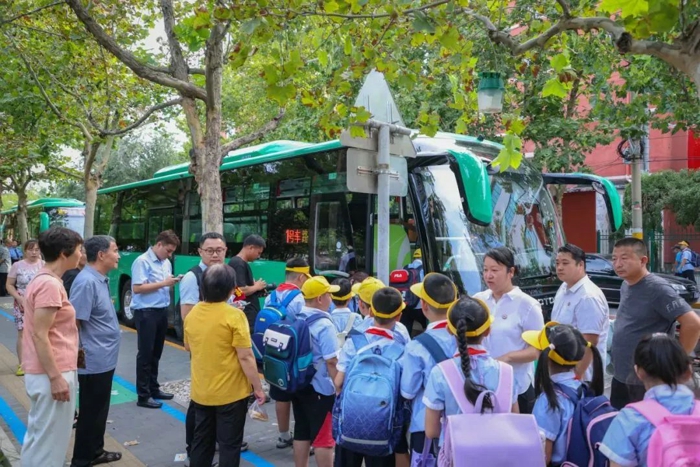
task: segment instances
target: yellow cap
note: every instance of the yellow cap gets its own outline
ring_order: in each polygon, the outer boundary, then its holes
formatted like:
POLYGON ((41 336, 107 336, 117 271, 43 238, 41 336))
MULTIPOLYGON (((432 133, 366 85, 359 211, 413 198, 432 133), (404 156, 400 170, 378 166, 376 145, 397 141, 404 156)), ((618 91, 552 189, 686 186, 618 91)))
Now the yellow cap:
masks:
POLYGON ((358 284, 354 284, 352 288, 352 292, 359 296, 362 301, 368 304, 372 304, 372 298, 375 292, 380 289, 385 287, 385 284, 380 280, 376 278, 372 277, 367 277, 364 281, 358 284))
POLYGON ((329 284, 326 278, 322 276, 314 276, 307 280, 303 285, 301 289, 303 295, 305 299, 311 299, 316 298, 326 293, 334 293, 340 290, 340 286, 329 284))
POLYGON ((422 252, 420 248, 417 248, 413 254, 413 258, 422 258, 422 252))
POLYGON ((289 267, 285 268, 286 273, 287 272, 293 272, 303 274, 309 278, 311 278, 310 271, 310 267, 306 266, 307 267, 289 267))
POLYGON ((682 241, 678 243, 677 246, 683 247, 687 247, 690 245, 687 242, 683 241, 682 241))
POLYGON ((433 307, 439 309, 448 308, 459 299, 458 294, 456 286, 453 285, 455 292, 454 296, 455 296, 454 300, 447 303, 441 303, 430 297, 424 287, 425 280, 432 275, 440 274, 438 273, 428 273, 422 282, 414 284, 410 287, 410 291, 417 296, 433 307))
MULTIPOLYGON (((542 330, 538 331, 527 331, 522 333, 522 337, 525 342, 539 350, 544 350, 550 347, 549 358, 556 363, 565 366, 572 366, 578 364, 579 360, 573 361, 567 361, 556 351, 556 347, 548 341, 547 330, 550 328, 560 325, 560 323, 554 322, 548 322, 542 330)), ((586 346, 591 347, 591 343, 589 341, 586 346)))

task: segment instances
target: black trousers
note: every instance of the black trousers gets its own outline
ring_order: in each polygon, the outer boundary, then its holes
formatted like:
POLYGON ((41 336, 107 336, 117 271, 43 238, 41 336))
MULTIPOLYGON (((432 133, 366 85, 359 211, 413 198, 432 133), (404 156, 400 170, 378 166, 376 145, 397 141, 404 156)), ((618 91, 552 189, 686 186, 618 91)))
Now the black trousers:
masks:
POLYGON ((529 385, 531 386, 523 393, 518 396, 518 404, 520 413, 525 414, 531 414, 533 410, 536 399, 536 395, 535 390, 533 385, 529 385))
POLYGON ((71 467, 88 467, 92 465, 92 461, 104 452, 104 437, 109 410, 114 369, 105 373, 78 375, 79 387, 79 399, 80 411, 77 422, 73 455, 71 467))
POLYGON ((395 467, 395 455, 393 454, 384 457, 370 456, 362 455, 336 445, 334 463, 334 467, 362 467, 364 462, 364 467, 395 467))
POLYGON ((191 452, 193 443, 195 427, 195 403, 191 400, 188 407, 186 414, 186 427, 186 450, 188 457, 191 457, 191 452))
POLYGON ((420 323, 424 330, 428 329, 427 328, 427 319, 420 308, 416 309, 406 309, 402 314, 400 319, 401 323, 405 325, 411 337, 415 337, 415 333, 413 327, 416 321, 420 323))
POLYGON ((195 425, 193 442, 190 455, 190 467, 211 467, 215 452, 215 444, 219 443, 219 467, 239 467, 247 410, 247 398, 226 405, 220 406, 205 406, 194 402, 195 425))
POLYGON ((160 387, 158 381, 159 362, 162 355, 168 325, 167 308, 145 308, 134 310, 134 320, 137 332, 138 343, 136 384, 138 397, 142 399, 147 399, 159 391, 160 387))
POLYGON ((7 277, 8 277, 8 273, 0 273, 0 297, 4 297, 8 295, 6 287, 7 277))
POLYGON ((646 391, 643 385, 635 385, 622 383, 613 377, 611 387, 611 393, 610 400, 611 404, 615 409, 620 410, 630 403, 638 402, 642 400, 646 391))
POLYGON ((683 271, 680 275, 682 277, 690 280, 694 282, 695 282, 695 277, 694 270, 685 270, 687 271, 683 271))

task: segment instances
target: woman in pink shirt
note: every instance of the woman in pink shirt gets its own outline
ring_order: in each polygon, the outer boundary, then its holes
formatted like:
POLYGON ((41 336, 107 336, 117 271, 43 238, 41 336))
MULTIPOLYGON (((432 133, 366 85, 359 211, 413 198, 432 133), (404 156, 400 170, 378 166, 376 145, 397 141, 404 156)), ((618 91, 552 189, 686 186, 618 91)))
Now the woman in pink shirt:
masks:
POLYGON ((80 259, 83 240, 79 234, 67 228, 53 227, 39 235, 39 247, 46 263, 27 287, 24 299, 24 329, 22 345, 23 363, 26 390, 31 402, 26 433, 21 455, 21 463, 26 466, 63 467, 69 443, 75 407, 77 382, 78 336, 75 311, 69 300, 61 279, 65 271, 76 267, 80 259))

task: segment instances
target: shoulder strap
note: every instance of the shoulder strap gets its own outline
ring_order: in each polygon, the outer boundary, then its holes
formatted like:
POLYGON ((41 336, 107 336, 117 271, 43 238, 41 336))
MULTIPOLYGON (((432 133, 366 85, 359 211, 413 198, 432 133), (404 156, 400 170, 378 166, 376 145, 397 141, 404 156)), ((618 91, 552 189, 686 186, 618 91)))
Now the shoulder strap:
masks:
POLYGON ((513 376, 513 368, 509 364, 498 361, 500 369, 498 386, 495 392, 496 399, 498 401, 500 412, 510 412, 510 408, 512 405, 512 399, 514 379, 513 376))
POLYGON ((357 351, 361 349, 365 346, 369 344, 369 340, 364 333, 356 331, 357 330, 352 330, 348 335, 353 342, 356 350, 357 351))
MULTIPOLYGON (((280 305, 286 309, 293 300, 298 296, 301 291, 297 288, 298 289, 292 289, 287 295, 280 305)), ((274 301, 276 302, 277 300, 277 296, 275 292, 274 291, 275 295, 274 301)), ((271 297, 271 304, 273 300, 271 297)))
POLYGON ((456 363, 452 358, 444 361, 438 365, 444 376, 449 388, 459 407, 462 413, 473 413, 474 406, 469 402, 464 393, 463 384, 463 379, 462 374, 456 363))
POLYGON ((424 332, 415 338, 429 353, 431 357, 432 357, 436 364, 441 362, 449 358, 448 356, 435 338, 426 332, 424 332))
POLYGON ((308 316, 303 319, 306 323, 307 326, 309 326, 315 322, 324 319, 330 319, 327 315, 327 313, 315 313, 310 316, 308 316))
MULTIPOLYGON (((663 422, 663 419, 668 416, 673 414, 658 402, 652 399, 646 399, 642 401, 630 404, 626 407, 630 407, 637 411, 656 427, 663 422)), ((698 409, 699 404, 695 403, 694 414, 698 409)))
POLYGON ((577 404, 579 400, 579 393, 571 388, 565 385, 557 383, 554 383, 555 388, 560 391, 563 395, 569 399, 575 404, 577 404))
POLYGON ((357 314, 353 313, 352 313, 346 324, 346 325, 342 332, 347 336, 353 328, 354 323, 357 317, 357 314))
POLYGON ((190 272, 192 272, 196 279, 197 286, 198 288, 200 301, 201 300, 203 299, 203 295, 201 285, 201 279, 203 275, 203 271, 198 264, 190 269, 190 272))

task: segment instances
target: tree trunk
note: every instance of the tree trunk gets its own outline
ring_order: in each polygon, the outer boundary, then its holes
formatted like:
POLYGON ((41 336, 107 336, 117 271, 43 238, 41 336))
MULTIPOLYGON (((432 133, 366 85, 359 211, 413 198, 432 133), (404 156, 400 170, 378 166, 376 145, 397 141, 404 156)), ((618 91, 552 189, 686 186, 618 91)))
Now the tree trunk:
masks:
POLYGON ((94 232, 94 220, 96 204, 97 192, 99 188, 99 179, 92 174, 91 174, 84 180, 85 186, 85 220, 83 237, 86 240, 92 237, 94 232))
POLYGON ((17 208, 17 226, 21 245, 24 245, 28 239, 27 207, 27 202, 26 185, 20 183, 16 186, 17 190, 18 203, 17 208))
POLYGON ((85 204, 85 223, 83 236, 86 241, 94 235, 94 226, 97 192, 101 186, 102 182, 102 176, 111 155, 115 136, 108 136, 103 142, 93 142, 90 144, 98 146, 88 153, 92 154, 94 150, 94 157, 88 157, 84 170, 85 204))

